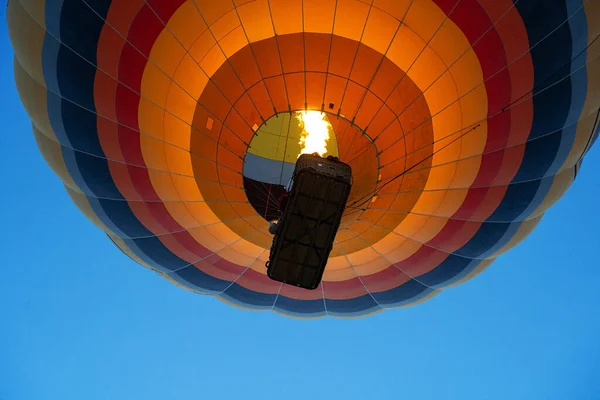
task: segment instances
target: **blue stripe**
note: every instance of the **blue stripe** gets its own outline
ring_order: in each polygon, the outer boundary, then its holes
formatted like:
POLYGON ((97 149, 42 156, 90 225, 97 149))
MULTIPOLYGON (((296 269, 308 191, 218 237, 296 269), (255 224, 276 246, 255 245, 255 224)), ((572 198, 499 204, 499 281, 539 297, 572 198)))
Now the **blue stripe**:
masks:
POLYGON ((419 276, 418 280, 428 287, 440 289, 458 281, 475 269, 481 262, 481 260, 462 257, 457 255, 451 254, 437 267, 425 274, 419 276))
POLYGON ((533 212, 541 205, 546 198, 548 193, 553 185, 554 180, 554 176, 550 176, 539 181, 539 187, 537 192, 530 202, 530 205, 515 219, 519 221, 523 221, 530 217, 533 212))
POLYGON ((201 271, 194 266, 190 266, 169 274, 170 277, 181 284, 199 292, 207 294, 216 295, 224 290, 230 283, 229 281, 225 281, 214 277, 201 271))
POLYGON ((122 232, 123 236, 120 235, 121 238, 126 239, 144 238, 153 236, 153 233, 143 226, 138 220, 126 201, 103 199, 97 199, 89 196, 88 200, 96 213, 100 217, 104 224, 108 226, 112 225, 119 229, 115 232, 122 232))
POLYGON ((60 40, 61 28, 61 14, 63 11, 63 0, 45 0, 45 23, 46 31, 48 32, 59 40, 60 40))
POLYGON ((268 294, 257 292, 247 289, 236 283, 233 284, 219 296, 231 302, 244 306, 251 306, 256 309, 270 309, 273 305, 277 297, 277 294, 268 294))
POLYGON ((325 306, 322 299, 310 300, 301 300, 293 299, 280 295, 279 295, 273 308, 284 314, 301 317, 304 317, 308 315, 315 316, 322 316, 326 315, 325 306))
POLYGON ((582 50, 583 37, 587 37, 586 26, 579 23, 586 17, 581 11, 575 12, 578 7, 576 1, 571 1, 567 10, 564 0, 548 0, 542 8, 535 2, 524 1, 515 3, 527 29, 530 45, 537 44, 530 52, 534 67, 534 90, 533 94, 534 118, 521 166, 508 188, 503 200, 471 240, 454 254, 469 258, 483 258, 491 256, 507 244, 518 230, 520 223, 511 221, 524 221, 543 201, 551 187, 552 177, 562 165, 572 147, 576 126, 564 127, 577 121, 581 112, 586 94, 586 82, 580 75, 568 77, 571 72, 582 64, 583 57, 571 63, 571 59, 582 50), (569 16, 573 14, 573 20, 557 29, 569 16), (572 35, 570 28, 577 25, 572 35))
POLYGON ((270 159, 257 156, 248 152, 245 157, 245 160, 243 168, 243 176, 260 182, 281 185, 285 185, 293 175, 295 164, 270 159))
POLYGON ((492 246, 485 251, 480 254, 479 258, 484 259, 492 257, 496 253, 501 250, 505 246, 506 246, 518 231, 521 225, 521 222, 515 222, 508 225, 505 233, 497 242, 494 246, 492 246))
POLYGON ((566 160, 570 152, 577 133, 577 125, 584 107, 587 95, 587 85, 588 85, 586 64, 587 60, 588 32, 587 20, 584 12, 577 11, 582 5, 582 0, 567 0, 567 8, 570 18, 569 22, 571 33, 572 43, 571 66, 570 73, 572 74, 570 78, 572 87, 571 98, 571 107, 563 131, 563 138, 555 161, 550 168, 549 174, 556 175, 566 160))
POLYGON ((367 294, 354 298, 341 300, 325 299, 325 306, 329 315, 336 316, 360 316, 366 313, 370 313, 381 308, 371 295, 367 294))
POLYGON ((397 307, 415 302, 430 294, 433 290, 413 279, 397 287, 384 292, 372 293, 373 296, 379 305, 386 307, 397 307))

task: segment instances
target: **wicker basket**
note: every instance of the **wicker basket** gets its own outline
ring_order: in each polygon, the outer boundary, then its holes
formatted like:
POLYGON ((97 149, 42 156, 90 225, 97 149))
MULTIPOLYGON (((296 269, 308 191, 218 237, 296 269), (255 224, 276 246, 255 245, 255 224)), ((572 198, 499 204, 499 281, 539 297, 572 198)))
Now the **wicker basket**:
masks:
POLYGON ((297 160, 294 172, 295 175, 303 170, 312 169, 321 174, 329 175, 330 176, 341 179, 347 183, 352 184, 352 171, 350 166, 340 161, 336 158, 323 158, 316 154, 302 154, 297 160))

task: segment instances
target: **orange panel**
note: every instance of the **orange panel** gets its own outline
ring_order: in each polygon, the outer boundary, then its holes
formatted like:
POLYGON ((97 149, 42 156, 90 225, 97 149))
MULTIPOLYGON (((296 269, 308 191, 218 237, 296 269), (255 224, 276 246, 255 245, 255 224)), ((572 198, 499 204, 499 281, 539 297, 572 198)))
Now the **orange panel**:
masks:
POLYGON ((217 168, 215 162, 189 154, 192 160, 194 168, 194 175, 208 180, 212 182, 218 182, 217 168))
POLYGON ((410 87, 405 87, 408 85, 404 85, 405 77, 398 86, 396 86, 386 101, 386 105, 397 115, 401 115, 405 109, 407 107, 413 102, 419 98, 420 92, 410 87))
POLYGON ((313 71, 326 72, 329 61, 329 54, 331 42, 331 36, 327 35, 306 33, 304 36, 307 57, 306 58, 306 65, 307 71, 313 71))
POLYGON ((273 106, 274 106, 271 100, 271 96, 267 89, 264 81, 260 81, 248 90, 248 94, 252 100, 260 114, 265 120, 274 114, 273 106))
POLYGON ((395 198, 390 208, 390 210, 398 211, 406 213, 412 210, 417 201, 420 196, 420 192, 408 191, 406 188, 405 190, 404 185, 395 198))
POLYGON ((260 115, 252 100, 248 94, 244 93, 240 97, 235 105, 235 109, 246 122, 248 125, 252 126, 255 124, 259 127, 262 123, 264 117, 260 115))
MULTIPOLYGON (((389 230, 383 228, 375 225, 372 226, 361 235, 361 238, 366 242, 371 245, 380 241, 384 237, 390 234, 389 230)), ((360 220, 363 220, 362 216, 360 220)))
MULTIPOLYGON (((219 163, 218 170, 218 177, 220 181, 224 184, 224 188, 227 187, 231 189, 239 189, 243 190, 243 185, 241 172, 237 170, 233 170, 224 166, 219 163)), ((244 194, 244 201, 247 200, 244 194)))
POLYGON ((350 79, 367 88, 373 79, 379 65, 383 61, 383 56, 372 49, 361 43, 358 48, 358 52, 351 71, 350 79))
POLYGON ((360 100, 362 99, 366 92, 366 88, 362 87, 351 81, 347 81, 347 85, 342 102, 341 109, 341 113, 345 115, 348 119, 352 119, 355 117, 360 100))
POLYGON ((325 91, 325 79, 326 75, 323 73, 306 73, 306 86, 308 109, 320 109, 323 104, 323 99, 325 91))
POLYGON ((384 55, 389 46, 394 35, 399 26, 399 21, 395 18, 384 12, 376 8, 372 8, 369 15, 362 42, 368 45, 376 51, 384 55))
POLYGON ((272 37, 274 33, 271 21, 271 16, 267 0, 255 0, 239 8, 238 13, 250 42, 255 42, 264 39, 272 37))
POLYGON ((285 111, 289 109, 289 102, 287 96, 287 90, 283 76, 279 76, 271 78, 265 79, 265 83, 272 100, 277 111, 278 112, 285 111))
POLYGON ((244 145, 243 146, 244 151, 239 148, 235 148, 232 146, 227 146, 225 147, 221 145, 218 152, 217 157, 217 163, 235 171, 242 171, 243 160, 242 162, 243 155, 234 154, 233 151, 240 152, 240 154, 244 154, 248 146, 244 145))
POLYGON ((370 128, 369 124, 373 119, 376 115, 377 111, 383 106, 383 102, 380 100, 370 92, 366 92, 366 95, 363 99, 359 109, 356 116, 355 124, 365 129, 370 128))
POLYGON ((193 132, 192 135, 204 137, 207 142, 209 137, 213 139, 213 140, 217 140, 219 131, 222 125, 215 115, 210 112, 201 106, 196 107, 196 108, 192 123, 192 128, 193 132), (207 122, 209 118, 213 120, 213 126, 211 130, 207 129, 207 122))
POLYGON ((395 120, 395 116, 387 106, 383 106, 377 113, 369 124, 368 127, 368 135, 373 138, 378 137, 383 131, 387 127, 395 120))
POLYGON ((397 120, 393 120, 391 124, 387 126, 383 132, 378 136, 375 141, 377 148, 380 153, 383 152, 390 146, 394 143, 401 140, 403 142, 404 133, 400 124, 397 120))
MULTIPOLYGON (((236 72, 228 62, 225 62, 213 76, 211 80, 220 90, 230 103, 235 103, 238 98, 245 92, 245 89, 238 77, 237 78, 236 72)), ((253 63, 253 59, 249 57, 245 62, 249 64, 253 63)))
POLYGON ((245 46, 233 57, 229 58, 229 62, 232 66, 244 87, 249 88, 261 81, 261 74, 258 68, 258 65, 250 46, 245 46))
POLYGON ((304 73, 296 73, 294 74, 286 74, 285 79, 287 90, 292 110, 299 110, 305 108, 305 88, 304 73))
POLYGON ((262 41, 251 44, 254 54, 258 63, 258 65, 263 77, 269 77, 282 74, 280 55, 279 57, 279 49, 276 40, 264 40, 262 41))
POLYGON ((208 26, 213 25, 217 20, 230 11, 234 9, 234 3, 225 1, 221 2, 221 1, 216 2, 212 0, 192 0, 196 5, 200 13, 208 26))
MULTIPOLYGON (((226 200, 223 192, 220 185, 216 183, 205 180, 199 180, 198 185, 200 188, 205 201, 209 202, 212 201, 221 201, 226 200)), ((216 209, 217 204, 211 204, 211 208, 215 209, 215 213, 219 216, 219 214, 216 209)), ((200 170, 201 176, 202 177, 206 176, 204 171, 200 170)))
MULTIPOLYGON (((279 51, 281 57, 281 61, 283 65, 283 69, 285 73, 296 72, 300 72, 304 70, 304 61, 305 57, 304 50, 303 36, 299 34, 287 35, 278 37, 279 51)), ((276 54, 272 54, 271 57, 277 56, 276 54)))
POLYGON ((373 6, 378 8, 394 17, 399 20, 403 21, 405 17, 407 12, 412 4, 414 0, 373 0, 373 6))
POLYGON ((232 112, 228 115, 225 122, 228 128, 240 139, 246 143, 249 143, 254 134, 254 133, 247 123, 240 115, 236 109, 234 108, 232 112))
MULTIPOLYGON (((225 154, 228 156, 236 156, 235 158, 243 157, 245 153, 247 148, 247 144, 242 141, 241 138, 232 132, 228 127, 224 127, 220 133, 218 138, 219 142, 219 154, 225 154)), ((215 156, 215 151, 210 154, 213 159, 215 156)))
POLYGON ((350 74, 351 69, 358 47, 358 43, 347 39, 334 36, 331 47, 329 71, 334 74, 346 77, 350 74))
POLYGON ((269 0, 272 17, 276 33, 279 35, 301 32, 303 24, 302 18, 303 12, 302 0, 269 0))
POLYGON ((379 67, 379 70, 369 89, 375 94, 382 99, 386 99, 392 92, 392 91, 404 76, 404 72, 401 70, 387 58, 384 58, 383 61, 379 67))
POLYGON ((351 39, 356 41, 360 40, 365 27, 368 13, 370 7, 363 3, 353 0, 338 0, 336 12, 336 22, 334 32, 336 35, 351 39))
MULTIPOLYGON (((229 103, 223 95, 218 87, 211 81, 209 81, 199 100, 199 102, 207 107, 217 120, 224 121, 228 113, 231 108, 231 103, 229 103)), ((197 124, 198 127, 205 125, 205 120, 197 124)))
POLYGON ((329 107, 329 103, 334 105, 333 112, 336 112, 340 108, 346 84, 346 80, 336 75, 328 74, 326 82, 325 101, 326 107, 329 107))
POLYGON ((333 25, 336 2, 335 0, 303 0, 304 31, 307 32, 332 33, 333 29, 333 25))

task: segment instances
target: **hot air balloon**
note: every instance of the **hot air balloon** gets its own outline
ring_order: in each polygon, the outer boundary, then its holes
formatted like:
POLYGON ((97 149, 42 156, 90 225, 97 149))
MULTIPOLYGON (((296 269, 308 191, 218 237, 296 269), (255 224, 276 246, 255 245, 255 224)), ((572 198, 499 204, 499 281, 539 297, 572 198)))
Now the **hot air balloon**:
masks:
POLYGON ((417 304, 482 272, 493 260, 522 241, 574 181, 583 159, 597 138, 600 101, 600 1, 570 0, 8 0, 7 19, 15 56, 15 80, 40 150, 78 208, 129 257, 175 284, 246 309, 269 310, 297 318, 366 316, 383 310, 417 304), (353 185, 321 284, 316 290, 305 290, 268 279, 265 267, 273 237, 267 229, 301 151, 305 130, 296 117, 300 112, 323 114, 328 137, 324 151, 352 167, 353 185))

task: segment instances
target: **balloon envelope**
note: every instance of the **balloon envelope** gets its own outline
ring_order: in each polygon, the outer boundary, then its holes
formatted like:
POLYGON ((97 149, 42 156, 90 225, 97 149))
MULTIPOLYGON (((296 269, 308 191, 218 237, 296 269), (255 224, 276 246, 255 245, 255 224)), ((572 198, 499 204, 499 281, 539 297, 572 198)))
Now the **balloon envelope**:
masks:
POLYGON ((516 245, 534 229, 546 210, 566 192, 597 136, 600 99, 600 1, 556 0, 267 0, 10 0, 6 12, 15 55, 15 78, 23 104, 31 117, 38 147, 80 210, 132 259, 188 290, 215 296, 233 305, 303 317, 368 315, 381 310, 415 304, 480 273, 498 256, 516 245), (299 152, 301 130, 292 113, 301 110, 324 111, 332 129, 326 150, 352 166, 355 184, 320 288, 309 292, 269 280, 264 267, 272 237, 267 230, 299 152))

